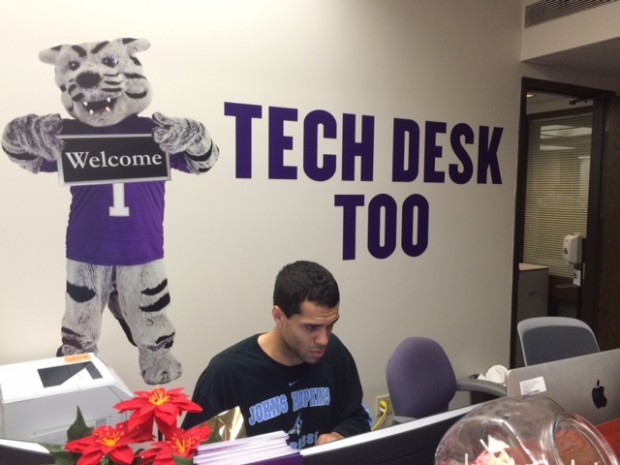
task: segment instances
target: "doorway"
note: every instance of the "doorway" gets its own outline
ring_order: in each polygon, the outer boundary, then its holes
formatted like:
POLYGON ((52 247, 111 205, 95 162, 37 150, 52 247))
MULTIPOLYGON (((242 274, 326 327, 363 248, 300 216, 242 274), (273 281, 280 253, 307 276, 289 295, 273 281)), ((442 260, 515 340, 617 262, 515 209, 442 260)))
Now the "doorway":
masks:
POLYGON ((515 230, 510 364, 511 368, 522 364, 516 326, 523 317, 561 314, 581 319, 593 326, 596 316, 598 242, 602 148, 604 129, 605 102, 614 93, 595 89, 524 78, 522 82, 519 151, 515 216, 515 230), (527 262, 534 262, 533 266, 546 268, 548 272, 547 287, 540 315, 531 315, 531 309, 523 310, 523 289, 518 286, 520 281, 527 262), (563 235, 579 232, 585 237, 583 248, 583 265, 574 268, 564 263, 562 252, 563 235))

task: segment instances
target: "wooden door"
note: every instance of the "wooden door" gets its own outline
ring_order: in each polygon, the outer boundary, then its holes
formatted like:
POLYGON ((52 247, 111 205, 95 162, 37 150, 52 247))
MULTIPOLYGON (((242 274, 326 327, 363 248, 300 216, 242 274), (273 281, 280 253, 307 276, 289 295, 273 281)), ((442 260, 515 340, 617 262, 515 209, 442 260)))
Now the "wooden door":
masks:
POLYGON ((605 126, 601 167, 599 210, 599 223, 597 235, 598 249, 596 269, 597 280, 596 307, 594 322, 594 327, 601 349, 606 350, 620 347, 620 98, 609 99, 606 106, 605 117, 605 126))

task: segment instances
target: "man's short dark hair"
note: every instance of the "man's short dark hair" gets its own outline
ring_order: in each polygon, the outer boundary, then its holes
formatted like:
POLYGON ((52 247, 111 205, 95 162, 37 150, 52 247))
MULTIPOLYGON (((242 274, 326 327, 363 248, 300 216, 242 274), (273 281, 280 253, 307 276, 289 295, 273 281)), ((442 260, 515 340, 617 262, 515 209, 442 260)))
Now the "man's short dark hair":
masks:
POLYGON ((331 308, 336 307, 339 303, 340 298, 338 285, 332 274, 320 264, 314 262, 301 260, 284 266, 277 275, 273 295, 273 303, 282 309, 287 318, 301 312, 301 305, 305 300, 320 306, 331 308))

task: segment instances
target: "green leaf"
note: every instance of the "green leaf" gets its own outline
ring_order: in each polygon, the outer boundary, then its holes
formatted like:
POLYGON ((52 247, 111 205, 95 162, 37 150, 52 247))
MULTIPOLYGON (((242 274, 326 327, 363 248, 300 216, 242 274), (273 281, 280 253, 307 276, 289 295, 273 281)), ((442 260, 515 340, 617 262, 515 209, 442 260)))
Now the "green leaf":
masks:
POLYGON ((63 446, 55 444, 39 444, 44 447, 51 453, 55 460, 54 465, 75 465, 79 457, 78 455, 68 451, 64 450, 63 446))
POLYGON ((64 451, 64 446, 56 444, 42 443, 38 444, 42 446, 45 448, 51 453, 60 452, 64 451))
POLYGON ((68 441, 79 439, 90 436, 94 429, 87 426, 85 422, 81 411, 78 406, 76 419, 74 422, 69 428, 67 432, 67 437, 68 441))
POLYGON ((54 465, 75 465, 79 457, 78 455, 67 451, 61 451, 51 452, 55 459, 54 465))
POLYGON ((173 455, 173 458, 175 465, 192 465, 193 463, 194 462, 190 459, 185 458, 176 456, 173 455))

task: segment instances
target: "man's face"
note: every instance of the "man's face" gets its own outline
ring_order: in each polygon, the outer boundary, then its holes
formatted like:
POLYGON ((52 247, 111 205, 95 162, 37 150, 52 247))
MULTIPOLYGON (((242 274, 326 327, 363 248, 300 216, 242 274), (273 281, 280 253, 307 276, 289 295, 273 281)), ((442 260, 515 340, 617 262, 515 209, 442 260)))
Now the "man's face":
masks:
POLYGON ((277 320, 282 342, 283 357, 293 365, 303 363, 316 363, 323 357, 335 323, 339 318, 339 306, 331 308, 323 307, 308 301, 304 301, 301 306, 300 313, 287 318, 279 307, 275 307, 274 311, 279 313, 277 320))

